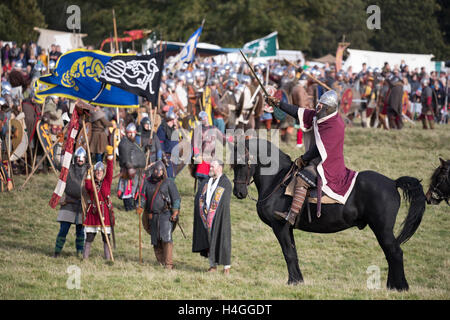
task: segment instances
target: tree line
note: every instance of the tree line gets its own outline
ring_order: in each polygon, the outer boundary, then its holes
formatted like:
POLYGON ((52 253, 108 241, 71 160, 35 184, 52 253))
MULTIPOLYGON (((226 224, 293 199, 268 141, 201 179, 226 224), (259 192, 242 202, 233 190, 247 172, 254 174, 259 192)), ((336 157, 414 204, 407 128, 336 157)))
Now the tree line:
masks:
MULTIPOLYGON (((225 47, 241 47, 244 43, 259 38, 277 30, 280 49, 301 50, 309 57, 319 57, 329 53, 335 54, 338 43, 344 39, 351 44, 351 48, 381 51, 434 54, 436 60, 450 60, 450 2, 446 0, 323 0, 319 1, 311 0, 279 1, 267 0, 235 0, 231 1, 207 0, 106 0, 95 2, 87 0, 62 1, 58 0, 0 0, 0 39, 22 42, 35 41, 39 35, 32 30, 35 26, 64 31, 68 31, 66 23, 69 14, 65 13, 68 6, 76 4, 81 8, 81 32, 89 35, 83 39, 85 44, 99 48, 102 41, 106 38, 114 35, 113 30, 112 8, 116 11, 118 37, 124 36, 123 31, 135 29, 151 29, 156 39, 185 42, 205 17, 205 24, 200 41, 216 44, 225 47), (377 5, 380 9, 380 29, 367 29, 367 20, 370 15, 365 11, 369 5, 377 5)), ((141 44, 136 42, 138 50, 141 44)))

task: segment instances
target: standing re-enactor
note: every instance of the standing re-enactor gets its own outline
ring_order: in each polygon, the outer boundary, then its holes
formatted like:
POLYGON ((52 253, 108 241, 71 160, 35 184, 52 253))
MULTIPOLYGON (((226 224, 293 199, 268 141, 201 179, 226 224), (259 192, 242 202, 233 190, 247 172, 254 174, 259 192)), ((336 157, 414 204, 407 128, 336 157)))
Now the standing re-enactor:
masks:
POLYGON ((113 146, 106 146, 107 156, 107 162, 106 171, 103 162, 97 162, 94 167, 94 184, 89 174, 88 174, 85 181, 85 187, 90 199, 88 205, 86 217, 83 224, 86 232, 86 240, 83 255, 83 259, 87 259, 89 257, 92 244, 98 231, 101 231, 104 248, 105 259, 110 260, 111 257, 104 232, 101 222, 94 193, 94 188, 96 188, 106 231, 108 238, 109 238, 115 223, 111 198, 111 188, 113 176, 113 146))
POLYGON ((151 240, 157 261, 167 269, 173 269, 173 242, 172 233, 178 220, 181 200, 178 190, 173 179, 169 179, 165 171, 165 166, 161 161, 157 161, 151 168, 151 174, 144 185, 142 194, 144 203, 143 227, 151 234, 151 240))
POLYGON ((224 163, 219 160, 213 160, 210 165, 209 181, 204 184, 202 192, 198 194, 195 200, 194 209, 193 243, 192 248, 192 252, 199 252, 203 257, 208 257, 210 265, 209 272, 217 271, 217 265, 224 265, 224 274, 229 274, 231 265, 231 230, 230 203, 232 188, 231 183, 223 172, 224 163))
POLYGON ((422 105, 421 113, 418 119, 422 121, 423 129, 434 129, 434 112, 432 104, 432 97, 433 95, 431 87, 429 85, 429 79, 425 78, 421 80, 422 89, 421 96, 420 100, 422 105))
POLYGON ((81 255, 84 247, 84 240, 83 216, 81 200, 82 190, 82 185, 87 168, 86 159, 86 152, 83 147, 79 147, 75 152, 74 163, 70 168, 67 178, 65 190, 64 189, 65 196, 62 200, 60 209, 58 213, 57 221, 60 222, 60 229, 56 239, 54 254, 55 258, 59 256, 66 241, 66 237, 71 225, 76 224, 76 239, 75 243, 77 255, 81 255))

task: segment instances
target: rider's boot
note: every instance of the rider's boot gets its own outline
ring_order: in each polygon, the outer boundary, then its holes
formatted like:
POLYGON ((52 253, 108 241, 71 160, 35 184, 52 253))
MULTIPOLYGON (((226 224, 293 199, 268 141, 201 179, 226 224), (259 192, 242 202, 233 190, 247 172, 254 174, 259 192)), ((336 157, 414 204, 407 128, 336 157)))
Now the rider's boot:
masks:
POLYGON ((276 216, 280 217, 288 221, 292 225, 294 225, 296 219, 302 207, 305 200, 307 191, 310 186, 302 177, 296 175, 296 181, 294 189, 294 194, 292 202, 291 207, 288 213, 283 212, 275 211, 276 216))

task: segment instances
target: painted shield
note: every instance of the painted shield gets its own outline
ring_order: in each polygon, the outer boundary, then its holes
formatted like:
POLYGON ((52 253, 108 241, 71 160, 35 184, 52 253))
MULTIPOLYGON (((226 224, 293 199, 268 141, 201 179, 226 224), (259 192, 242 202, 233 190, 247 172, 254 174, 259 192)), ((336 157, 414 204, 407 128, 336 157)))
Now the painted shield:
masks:
POLYGON ((39 141, 41 145, 45 152, 49 151, 48 152, 47 154, 47 158, 55 167, 54 154, 54 150, 49 128, 48 124, 44 123, 40 120, 39 119, 37 126, 37 133, 39 141))
POLYGON ((352 104, 353 94, 352 90, 350 87, 343 92, 341 100, 340 108, 344 114, 347 114, 350 110, 352 104))
POLYGON ((11 155, 11 161, 15 161, 21 158, 26 152, 28 145, 28 137, 21 122, 13 118, 11 121, 12 134, 11 139, 12 150, 11 155))
POLYGON ((408 93, 407 91, 404 91, 402 98, 402 114, 406 114, 408 110, 410 105, 408 93))
POLYGON ((10 123, 11 129, 11 139, 12 153, 16 149, 21 142, 23 137, 24 131, 24 129, 22 125, 19 121, 15 119, 11 119, 11 125, 10 123))
POLYGON ((84 133, 84 130, 80 130, 77 137, 75 146, 75 150, 77 150, 80 146, 83 147, 86 152, 88 151, 86 143, 88 141, 90 141, 92 133, 91 131, 92 127, 92 125, 90 122, 86 122, 85 125, 86 127, 87 141, 84 133))

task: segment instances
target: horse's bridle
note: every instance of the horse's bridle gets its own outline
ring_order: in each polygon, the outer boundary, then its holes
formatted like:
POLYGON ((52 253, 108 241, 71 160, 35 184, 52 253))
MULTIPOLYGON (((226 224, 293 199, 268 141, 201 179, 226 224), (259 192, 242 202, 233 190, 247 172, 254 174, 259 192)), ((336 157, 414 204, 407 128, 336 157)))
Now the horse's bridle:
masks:
POLYGON ((250 179, 251 174, 250 173, 251 170, 250 165, 250 159, 248 159, 247 162, 246 166, 247 170, 247 175, 245 181, 241 180, 233 179, 233 183, 238 184, 245 184, 247 188, 247 197, 251 198, 250 199, 255 201, 258 202, 258 200, 257 200, 249 194, 248 186, 252 184, 253 182, 253 180, 249 181, 250 179))
POLYGON ((444 200, 450 207, 449 199, 450 201, 450 195, 445 196, 440 189, 437 188, 444 182, 450 183, 449 182, 449 176, 448 171, 446 175, 445 173, 445 178, 441 179, 435 186, 430 185, 429 190, 431 197, 435 200, 440 201, 444 200))
POLYGON ((284 177, 280 183, 274 188, 272 192, 269 193, 269 195, 262 199, 258 199, 258 200, 251 196, 248 189, 248 186, 252 184, 254 180, 249 181, 250 179, 250 170, 251 172, 250 163, 250 159, 249 159, 246 164, 247 170, 247 176, 245 181, 234 179, 233 178, 233 183, 238 184, 245 184, 247 188, 247 196, 252 200, 257 202, 258 203, 265 201, 271 197, 289 178, 295 167, 295 163, 293 161, 290 168, 288 172, 284 177))

